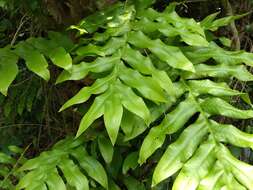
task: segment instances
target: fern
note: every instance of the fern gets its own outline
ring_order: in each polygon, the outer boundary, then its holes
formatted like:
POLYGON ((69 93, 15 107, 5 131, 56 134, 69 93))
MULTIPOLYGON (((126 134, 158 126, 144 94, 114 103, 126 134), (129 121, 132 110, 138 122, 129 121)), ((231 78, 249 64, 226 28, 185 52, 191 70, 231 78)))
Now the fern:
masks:
POLYGON ((0 185, 1 189, 7 189, 7 190, 11 189, 15 189, 15 185, 16 181, 23 177, 24 173, 23 172, 19 172, 17 171, 20 166, 26 162, 26 158, 24 156, 25 151, 24 151, 18 147, 14 146, 10 146, 8 147, 8 151, 7 153, 3 152, 0 152, 0 185))
POLYGON ((9 87, 16 77, 19 72, 18 61, 23 59, 28 69, 47 81, 50 79, 50 73, 48 69, 48 60, 51 60, 51 62, 61 68, 68 69, 72 66, 72 58, 67 52, 72 48, 73 44, 69 38, 59 33, 51 32, 49 35, 49 39, 41 38, 30 38, 27 40, 19 43, 13 47, 8 46, 4 48, 0 49, 0 74, 5 80, 0 80, 0 92, 5 95, 7 95, 7 91, 9 87))
MULTIPOLYGON (((0 50, 0 75, 5 77, 7 81, 0 81, 0 91, 5 95, 9 86, 15 78, 18 72, 17 61, 24 58, 27 68, 46 80, 49 80, 48 61, 64 70, 57 78, 56 84, 71 80, 81 80, 89 77, 95 81, 92 85, 83 87, 76 95, 65 103, 59 111, 62 111, 72 106, 83 103, 95 96, 94 100, 82 119, 76 137, 80 136, 92 125, 94 121, 103 116, 104 122, 111 144, 105 139, 99 139, 98 144, 104 160, 109 164, 112 160, 112 146, 116 143, 120 129, 125 133, 125 141, 135 138, 150 127, 149 134, 145 137, 139 153, 139 163, 144 164, 151 155, 164 144, 167 136, 177 132, 180 136, 173 143, 169 145, 154 170, 152 186, 178 173, 173 186, 172 190, 183 189, 252 189, 253 185, 252 171, 253 166, 240 161, 231 154, 228 145, 245 148, 252 147, 253 135, 241 131, 234 126, 220 123, 217 115, 234 119, 248 119, 253 117, 250 100, 248 94, 231 89, 227 83, 232 77, 242 81, 253 81, 253 75, 247 70, 247 66, 253 66, 253 55, 243 51, 229 51, 219 46, 214 39, 206 39, 206 33, 213 31, 244 15, 216 19, 217 13, 210 15, 199 23, 192 19, 180 17, 175 11, 176 3, 171 3, 162 13, 148 7, 154 2, 150 0, 141 0, 128 4, 116 4, 105 10, 90 16, 82 21, 79 25, 70 27, 79 31, 80 42, 75 45, 58 34, 52 32, 48 39, 32 38, 18 44, 14 48, 7 47, 0 50), (249 110, 241 110, 231 105, 228 100, 234 96, 240 96, 248 106, 249 110), (154 126, 159 120, 165 114, 164 118, 158 126, 154 126)), ((52 151, 42 153, 39 157, 28 161, 20 170, 30 170, 28 174, 20 180, 17 188, 38 189, 65 189, 72 186, 78 189, 88 189, 88 181, 82 169, 90 176, 100 183, 104 188, 108 187, 106 175, 101 165, 86 153, 82 145, 82 141, 70 139, 56 145, 52 151), (93 160, 104 176, 97 176, 86 163, 88 158, 93 160)), ((137 157, 135 152, 124 161, 123 173, 136 166, 128 163, 137 157)), ((134 178, 129 177, 125 179, 128 188, 133 181, 138 187, 143 188, 134 178)))
POLYGON ((241 110, 230 105, 227 101, 231 96, 240 96, 247 103, 251 105, 248 95, 232 89, 225 83, 229 78, 234 77, 242 81, 252 81, 253 77, 247 70, 244 64, 252 67, 253 61, 253 55, 242 51, 232 52, 221 48, 213 41, 208 41, 205 36, 205 32, 213 31, 234 19, 242 17, 236 16, 214 20, 217 14, 210 15, 199 24, 192 19, 180 18, 175 11, 175 4, 171 4, 164 12, 160 13, 150 8, 142 10, 135 15, 131 6, 120 17, 105 15, 112 20, 107 23, 95 23, 91 26, 89 22, 90 18, 84 21, 85 25, 77 27, 94 32, 91 44, 77 49, 77 54, 83 58, 87 55, 100 56, 93 63, 80 63, 71 75, 65 71, 58 77, 58 83, 67 80, 78 80, 86 76, 90 73, 98 73, 112 71, 110 75, 96 81, 91 87, 85 87, 62 107, 62 110, 70 106, 87 101, 91 94, 95 94, 96 98, 93 104, 82 120, 77 135, 78 136, 88 128, 94 120, 104 115, 105 125, 111 140, 114 144, 120 125, 124 132, 124 120, 128 121, 133 124, 125 124, 133 128, 135 122, 145 125, 136 118, 141 117, 148 126, 158 116, 147 111, 147 102, 156 109, 156 105, 166 105, 164 111, 173 104, 174 109, 167 114, 161 124, 152 128, 142 145, 139 157, 139 163, 143 164, 165 141, 166 135, 174 133, 181 129, 197 114, 197 119, 187 127, 176 141, 169 146, 155 168, 152 185, 156 185, 165 179, 179 172, 172 189, 220 189, 224 188, 231 189, 252 189, 253 185, 251 174, 252 167, 236 159, 230 152, 225 143, 245 148, 252 146, 252 135, 243 132, 231 125, 224 125, 214 120, 212 116, 219 115, 236 119, 248 119, 253 117, 253 110, 241 110), (142 101, 142 106, 135 106, 134 110, 130 105, 125 102, 130 100, 136 104, 142 101), (125 120, 122 107, 131 112, 125 120), (127 94, 130 89, 137 94, 138 99, 127 94), (99 27, 106 28, 104 33, 95 32, 99 27), (171 82, 173 78, 181 78, 178 82, 171 82), (167 68, 168 72, 163 72, 160 68, 167 68), (215 64, 209 60, 215 60, 215 64))
POLYGON ((43 152, 41 155, 35 158, 28 160, 23 166, 19 168, 19 171, 29 171, 24 177, 22 177, 15 189, 34 189, 38 190, 43 189, 61 190, 74 188, 78 190, 84 190, 89 189, 89 182, 90 180, 86 177, 88 176, 97 181, 100 185, 106 189, 108 189, 108 185, 107 176, 105 171, 102 165, 94 158, 87 153, 85 149, 85 145, 83 140, 79 139, 68 138, 57 143, 52 149, 53 150, 43 152))

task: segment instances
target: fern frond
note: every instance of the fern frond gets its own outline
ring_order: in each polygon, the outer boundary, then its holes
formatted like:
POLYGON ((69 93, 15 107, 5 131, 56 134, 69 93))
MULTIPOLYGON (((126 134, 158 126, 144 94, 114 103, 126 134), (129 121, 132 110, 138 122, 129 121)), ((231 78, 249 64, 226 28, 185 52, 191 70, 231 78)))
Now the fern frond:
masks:
POLYGON ((47 189, 47 186, 49 189, 60 190, 69 189, 70 187, 75 188, 78 190, 82 190, 89 189, 89 179, 86 177, 88 176, 97 181, 100 185, 106 189, 108 189, 107 175, 102 165, 94 158, 87 153, 84 145, 83 140, 79 139, 68 138, 57 143, 50 151, 46 151, 42 153, 37 157, 29 160, 25 162, 23 166, 19 168, 19 171, 25 171, 27 172, 25 176, 21 178, 21 179, 15 189, 47 189))
POLYGON ((26 158, 24 156, 25 150, 24 152, 21 148, 14 146, 10 146, 8 147, 8 151, 7 153, 3 152, 0 152, 0 188, 4 190, 15 189, 15 180, 18 180, 23 177, 24 173, 22 172, 17 172, 18 168, 26 161, 26 158))
POLYGON ((30 38, 25 41, 19 43, 13 47, 8 46, 4 48, 0 49, 0 56, 1 54, 0 63, 0 75, 6 79, 0 81, 0 92, 5 95, 7 95, 8 88, 15 79, 19 72, 18 65, 18 61, 22 59, 24 60, 26 65, 29 70, 36 74, 40 77, 47 81, 50 79, 50 72, 48 68, 49 64, 47 63, 51 62, 55 65, 66 70, 70 70, 72 67, 72 59, 69 52, 73 46, 71 40, 67 37, 59 33, 51 32, 49 35, 49 39, 41 38, 30 38))
MULTIPOLYGON (((80 31, 80 42, 75 46, 67 40, 63 40, 57 33, 51 33, 48 39, 30 39, 17 45, 12 49, 8 48, 1 50, 0 54, 4 54, 3 59, 17 55, 8 61, 8 74, 4 72, 5 67, 0 67, 0 74, 5 74, 8 81, 0 83, 0 89, 2 93, 6 94, 8 87, 17 74, 17 64, 18 56, 25 60, 27 67, 45 80, 49 80, 48 60, 59 67, 64 69, 57 79, 57 83, 72 80, 81 80, 89 76, 96 81, 91 85, 83 88, 62 106, 61 111, 75 105, 87 102, 94 94, 94 100, 82 119, 77 133, 77 137, 83 134, 92 124, 95 120, 103 116, 105 127, 109 136, 111 143, 104 139, 99 139, 99 148, 106 163, 111 163, 113 150, 108 153, 106 145, 115 145, 120 129, 125 133, 125 140, 131 140, 151 127, 150 132, 145 138, 139 153, 139 163, 143 164, 154 152, 164 144, 166 136, 177 132, 180 136, 173 143, 169 145, 154 170, 152 186, 156 185, 162 181, 178 173, 173 186, 173 190, 184 189, 188 190, 211 189, 253 189, 252 166, 239 160, 232 155, 227 145, 252 148, 252 134, 248 134, 241 131, 234 126, 223 124, 217 120, 217 116, 228 117, 232 119, 248 119, 253 117, 251 102, 247 94, 230 88, 226 82, 232 78, 244 81, 253 81, 253 75, 247 70, 247 66, 253 66, 253 55, 243 51, 232 51, 224 50, 213 41, 206 38, 205 33, 216 29, 244 15, 215 19, 217 14, 211 15, 198 24, 194 19, 182 18, 175 12, 176 3, 172 3, 162 12, 146 7, 154 2, 150 0, 143 0, 133 4, 117 4, 101 12, 84 19, 79 25, 71 27, 80 31), (229 99, 235 96, 240 96, 248 105, 249 110, 241 110, 230 104, 229 99), (163 113, 165 116, 161 123, 154 127, 152 123, 158 120, 163 113), (89 32, 89 39, 81 34, 89 32)), ((38 157, 27 162, 20 170, 29 170, 28 174, 19 182, 17 188, 38 189, 65 189, 70 186, 80 189, 88 189, 88 180, 83 170, 107 189, 107 178, 103 168, 96 160, 89 156, 82 145, 82 141, 70 139, 58 144, 50 151, 43 153, 38 157), (92 167, 96 167, 103 176, 93 172, 92 167)), ((143 184, 138 183, 134 178, 127 178, 125 183, 134 182, 138 187, 143 188, 143 184)), ((124 167, 124 172, 135 165, 127 166, 127 160, 124 167)), ((136 158, 136 154, 130 156, 136 158)), ((1 60, 0 66, 4 64, 1 60)))

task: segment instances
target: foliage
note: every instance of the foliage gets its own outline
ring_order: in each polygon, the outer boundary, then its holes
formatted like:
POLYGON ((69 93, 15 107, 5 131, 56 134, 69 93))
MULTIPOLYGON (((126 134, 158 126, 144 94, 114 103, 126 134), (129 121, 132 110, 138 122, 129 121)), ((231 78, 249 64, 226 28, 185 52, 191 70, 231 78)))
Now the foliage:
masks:
POLYGON ((199 23, 192 19, 180 17, 175 11, 176 3, 171 3, 164 11, 159 12, 150 7, 154 1, 146 0, 127 3, 119 3, 86 18, 77 25, 69 27, 78 31, 77 37, 79 41, 75 44, 67 37, 58 33, 50 32, 48 38, 30 38, 13 46, 8 46, 0 50, 0 76, 6 79, 0 81, 0 90, 5 96, 10 85, 15 79, 19 71, 18 65, 24 63, 28 69, 47 81, 50 79, 49 65, 53 65, 63 70, 56 80, 57 84, 67 81, 78 81, 91 80, 92 84, 84 86, 81 90, 63 105, 60 112, 74 105, 86 103, 86 109, 75 138, 69 138, 56 144, 51 151, 44 152, 39 156, 28 161, 16 171, 26 173, 20 180, 16 189, 68 189, 72 188, 81 189, 90 189, 86 175, 91 177, 106 189, 120 189, 115 185, 108 187, 109 182, 107 174, 117 179, 119 175, 114 175, 114 170, 119 166, 110 167, 115 160, 121 158, 121 153, 126 149, 127 154, 125 159, 118 162, 122 168, 123 181, 127 189, 141 189, 150 188, 149 184, 158 189, 165 179, 172 177, 174 182, 172 190, 183 189, 253 189, 253 179, 251 174, 253 166, 239 160, 232 152, 233 147, 252 148, 253 135, 240 130, 231 124, 224 124, 221 118, 228 118, 242 120, 253 118, 252 106, 248 94, 231 88, 228 83, 233 77, 242 82, 253 81, 253 76, 246 68, 253 66, 253 54, 242 51, 231 51, 218 45, 221 42, 211 35, 212 32, 234 20, 240 18, 245 15, 233 16, 217 19, 218 12, 208 16, 199 23), (91 157, 85 149, 88 128, 95 131, 95 139, 91 138, 91 147, 98 146, 105 168, 97 161, 100 157, 94 156, 94 150, 91 157), (154 168, 151 183, 148 175, 144 176, 145 180, 135 180, 137 168, 147 165, 149 174, 154 168), (235 96, 240 97, 244 102, 246 109, 239 109, 229 101, 235 96), (131 152, 126 148, 130 140, 142 141, 144 137, 141 147, 137 146, 137 150, 131 152), (103 133, 103 129, 96 128, 96 120, 102 117, 104 125, 109 138, 103 133), (172 139, 168 139, 168 134, 172 139))
POLYGON ((46 61, 45 56, 49 57, 55 65, 67 69, 72 65, 72 60, 70 56, 63 47, 67 49, 71 48, 73 44, 69 39, 65 37, 58 33, 53 32, 48 36, 51 36, 51 40, 40 38, 29 38, 26 42, 21 42, 15 46, 15 50, 10 46, 1 49, 0 53, 1 55, 1 65, 0 74, 6 79, 0 82, 0 90, 5 96, 7 93, 7 89, 16 77, 18 73, 18 66, 17 64, 18 60, 22 58, 25 62, 27 68, 35 73, 39 76, 48 81, 50 77, 47 60, 46 61))
POLYGON ((23 172, 17 172, 18 168, 23 164, 26 162, 26 158, 24 158, 24 154, 25 152, 21 149, 15 146, 9 146, 8 149, 8 153, 0 152, 0 169, 1 167, 0 174, 0 187, 3 189, 14 189, 15 187, 15 185, 13 183, 13 179, 17 180, 18 179, 23 177, 23 172))
POLYGON ((69 189, 70 187, 74 187, 79 190, 89 189, 89 182, 86 176, 82 171, 83 170, 91 177, 104 187, 106 189, 108 189, 107 177, 104 169, 102 165, 95 159, 86 152, 83 142, 80 138, 76 140, 72 138, 68 138, 64 140, 59 142, 53 147, 51 151, 47 151, 42 153, 39 157, 32 159, 26 162, 19 170, 21 171, 30 170, 20 181, 16 187, 16 189, 48 189, 46 188, 60 190, 69 189))

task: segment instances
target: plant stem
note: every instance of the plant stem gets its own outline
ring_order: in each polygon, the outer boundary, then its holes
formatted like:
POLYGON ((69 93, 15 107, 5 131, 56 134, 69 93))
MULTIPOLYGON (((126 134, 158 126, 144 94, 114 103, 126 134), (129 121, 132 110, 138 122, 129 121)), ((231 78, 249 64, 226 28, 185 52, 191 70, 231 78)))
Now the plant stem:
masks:
MULTIPOLYGON (((233 21, 232 23, 231 21, 230 27, 233 34, 233 39, 235 43, 234 47, 232 47, 236 50, 240 50, 241 46, 239 34, 235 24, 235 21, 233 21)), ((235 15, 233 13, 233 9, 229 1, 230 0, 222 0, 222 2, 223 6, 226 11, 227 16, 231 16, 235 15)))

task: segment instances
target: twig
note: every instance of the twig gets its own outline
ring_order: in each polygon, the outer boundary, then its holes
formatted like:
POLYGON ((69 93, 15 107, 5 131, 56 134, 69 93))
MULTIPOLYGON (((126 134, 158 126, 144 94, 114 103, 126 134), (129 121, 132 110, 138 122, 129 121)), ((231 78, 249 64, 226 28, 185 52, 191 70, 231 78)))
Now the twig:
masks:
POLYGON ((46 126, 42 124, 11 124, 13 125, 8 125, 1 127, 0 128, 1 129, 13 127, 24 126, 46 126))
MULTIPOLYGON (((239 34, 235 24, 235 21, 232 21, 230 25, 232 33, 233 33, 233 39, 235 43, 235 45, 234 49, 236 50, 240 50, 241 46, 239 34)), ((228 16, 233 16, 233 10, 231 5, 229 1, 230 0, 222 0, 222 3, 225 9, 228 16)))
POLYGON ((25 19, 27 15, 25 14, 21 19, 18 27, 15 33, 10 45, 13 46, 15 43, 18 35, 21 29, 28 19, 25 19))
POLYGON ((4 183, 13 173, 21 160, 24 156, 24 155, 31 145, 31 142, 25 149, 22 153, 17 161, 11 170, 7 175, 2 182, 4 185, 4 183))

